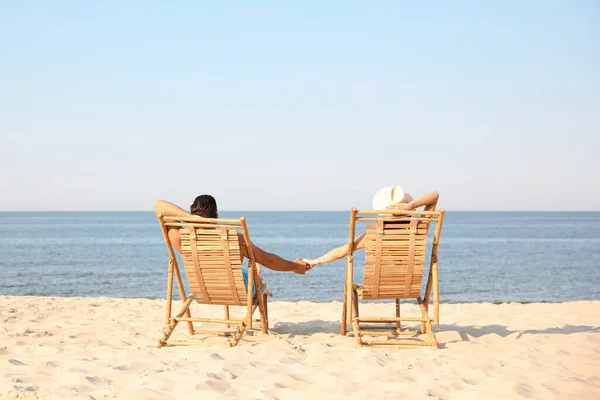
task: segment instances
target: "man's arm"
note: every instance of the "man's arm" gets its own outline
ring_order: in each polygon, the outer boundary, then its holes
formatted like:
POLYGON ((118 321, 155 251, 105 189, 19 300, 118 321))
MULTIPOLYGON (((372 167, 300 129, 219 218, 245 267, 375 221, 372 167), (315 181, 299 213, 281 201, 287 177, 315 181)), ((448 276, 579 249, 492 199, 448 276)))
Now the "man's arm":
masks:
MULTIPOLYGON (((269 269, 281 272, 294 272, 300 274, 305 274, 307 267, 306 263, 298 259, 293 262, 285 259, 275 254, 268 252, 253 244, 251 244, 255 260, 259 264, 264 266, 269 269)), ((249 256, 246 251, 246 247, 244 238, 242 234, 238 232, 238 236, 241 247, 241 253, 242 257, 247 257, 249 256)))
POLYGON ((287 260, 275 254, 265 251, 257 246, 253 245, 252 246, 256 262, 272 270, 283 272, 294 272, 298 274, 305 274, 307 269, 306 263, 295 261, 295 262, 287 260))
MULTIPOLYGON (((191 214, 183 209, 174 204, 164 200, 156 200, 154 207, 155 213, 158 217, 158 215, 179 217, 184 217, 191 216, 191 214)), ((175 227, 169 227, 168 230, 168 236, 171 243, 181 254, 181 242, 180 229, 175 227)))
POLYGON ((167 201, 163 200, 157 200, 155 203, 154 208, 156 215, 171 216, 187 217, 193 215, 176 205, 167 201))
MULTIPOLYGON (((323 264, 335 261, 344 257, 347 256, 348 252, 349 244, 347 243, 339 247, 333 249, 319 257, 315 259, 303 259, 303 261, 307 263, 312 267, 319 264, 323 264)), ((361 249, 365 247, 365 240, 366 232, 364 232, 354 240, 355 246, 354 251, 361 249)))

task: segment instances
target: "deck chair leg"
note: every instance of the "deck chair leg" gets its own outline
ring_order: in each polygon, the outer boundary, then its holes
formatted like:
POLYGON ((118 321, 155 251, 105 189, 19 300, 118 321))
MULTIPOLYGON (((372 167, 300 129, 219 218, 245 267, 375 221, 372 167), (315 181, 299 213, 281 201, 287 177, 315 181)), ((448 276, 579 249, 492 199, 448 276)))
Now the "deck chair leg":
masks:
POLYGON ((433 332, 431 321, 427 321, 426 324, 428 335, 430 339, 432 347, 438 347, 438 342, 433 332))
MULTIPOLYGON (((261 332, 264 334, 268 334, 268 319, 266 314, 267 300, 267 293, 263 291, 263 287, 257 286, 256 298, 257 306, 259 310, 259 314, 261 325, 261 332)), ((254 308, 252 312, 254 314, 254 308)))
POLYGON ((165 331, 163 333, 162 338, 158 340, 158 342, 157 347, 160 348, 166 345, 168 340, 178 323, 178 321, 174 320, 172 320, 165 331))
POLYGON ((176 261, 172 256, 169 261, 168 268, 168 279, 167 296, 166 311, 165 320, 165 324, 169 324, 169 319, 170 321, 172 307, 173 297, 173 280, 174 276, 173 265, 176 261))
MULTIPOLYGON (((400 316, 400 299, 395 299, 396 307, 396 317, 399 318, 400 316)), ((396 323, 396 329, 397 333, 400 333, 401 331, 401 323, 402 322, 398 321, 396 323)))
POLYGON ((434 315, 433 320, 435 324, 439 324, 439 293, 438 270, 438 265, 437 261, 433 263, 433 269, 432 267, 433 275, 433 284, 434 300, 433 298, 434 304, 434 312, 433 310, 434 315))
MULTIPOLYGON (((230 312, 229 307, 230 306, 226 305, 224 307, 224 319, 229 320, 230 318, 230 312)), ((231 326, 231 324, 226 324, 226 327, 229 329, 231 326)))
POLYGON ((353 316, 355 317, 359 317, 359 312, 358 295, 357 291, 353 289, 352 297, 353 305, 353 316))
MULTIPOLYGON (((423 317, 427 316, 428 318, 428 306, 425 302, 421 302, 420 299, 417 299, 418 303, 419 303, 419 307, 423 306, 423 307, 425 314, 423 317)), ((426 331, 426 325, 425 321, 424 321, 420 323, 420 327, 419 332, 420 334, 424 334, 426 331)))
POLYGON ((246 329, 246 323, 242 322, 237 329, 234 338, 230 341, 229 342, 229 347, 233 347, 237 346, 246 329))
POLYGON ((262 296, 263 300, 262 309, 259 309, 261 320, 261 330, 263 334, 268 334, 268 307, 267 294, 265 293, 264 292, 262 296))
POLYGON ((359 311, 358 294, 356 290, 352 289, 351 293, 352 293, 351 303, 352 305, 351 315, 352 317, 352 324, 353 332, 359 346, 362 346, 362 339, 360 339, 360 331, 359 333, 360 325, 358 320, 359 316, 359 311))
POLYGON ((346 318, 347 310, 347 296, 345 292, 344 297, 343 306, 341 322, 341 335, 346 336, 347 332, 346 318))
POLYGON ((177 318, 181 318, 185 314, 186 314, 189 308, 191 303, 195 297, 191 296, 187 298, 180 311, 174 318, 171 318, 171 320, 161 339, 159 339, 157 347, 161 347, 167 344, 167 341, 173 332, 178 323, 177 318))
POLYGON ((425 324, 426 329, 425 329, 428 335, 432 347, 437 347, 438 343, 432 328, 431 319, 429 318, 427 310, 420 298, 416 299, 418 301, 422 316, 426 321, 422 322, 421 325, 425 324))
POLYGON ((353 327, 354 335, 356 339, 357 347, 362 347, 363 345, 362 339, 361 336, 360 327, 358 318, 353 318, 353 327))

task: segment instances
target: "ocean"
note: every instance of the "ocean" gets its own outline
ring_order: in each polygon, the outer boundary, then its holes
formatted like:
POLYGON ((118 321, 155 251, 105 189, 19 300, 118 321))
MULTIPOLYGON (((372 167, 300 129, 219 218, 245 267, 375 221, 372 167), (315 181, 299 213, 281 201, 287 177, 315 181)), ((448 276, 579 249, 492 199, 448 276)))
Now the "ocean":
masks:
MULTIPOLYGON (((600 299, 600 212, 459 212, 447 211, 443 227, 438 254, 439 260, 440 299, 441 303, 474 302, 558 302, 600 299)), ((152 212, 1 212, 0 217, 0 295, 72 296, 166 298, 168 253, 156 218, 152 212)), ((246 216, 252 241, 264 249, 289 259, 318 256, 334 247, 346 243, 348 235, 349 212, 230 212, 221 212, 221 217, 246 216)), ((328 302, 343 299, 345 258, 334 263, 317 266, 305 276, 262 269, 269 288, 276 296, 271 300, 328 302)), ((364 259, 364 249, 356 255, 355 283, 362 281, 361 263, 364 259)))

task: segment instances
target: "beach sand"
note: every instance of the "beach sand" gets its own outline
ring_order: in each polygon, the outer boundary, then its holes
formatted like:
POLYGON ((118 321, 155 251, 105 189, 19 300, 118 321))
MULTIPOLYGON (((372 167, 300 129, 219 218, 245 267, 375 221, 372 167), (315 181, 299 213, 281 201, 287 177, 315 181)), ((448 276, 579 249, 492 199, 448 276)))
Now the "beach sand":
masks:
MULTIPOLYGON (((210 399, 244 398, 249 399, 326 398, 330 399, 367 398, 455 399, 562 398, 600 398, 600 300, 553 304, 441 304, 441 325, 434 327, 440 344, 439 348, 379 349, 357 348, 353 338, 339 336, 341 303, 269 302, 271 335, 244 336, 239 347, 212 346, 155 348, 164 326, 165 301, 141 299, 26 297, 0 296, 0 398, 165 399, 195 398, 210 399)), ((361 314, 394 313, 394 304, 361 304, 361 314)), ((185 325, 180 325, 172 339, 189 339, 185 325)), ((416 314, 417 307, 408 303, 403 309, 403 315, 416 314)), ((208 307, 210 315, 221 316, 222 307, 208 307)), ((194 304, 192 311, 196 316, 202 306, 194 304)))

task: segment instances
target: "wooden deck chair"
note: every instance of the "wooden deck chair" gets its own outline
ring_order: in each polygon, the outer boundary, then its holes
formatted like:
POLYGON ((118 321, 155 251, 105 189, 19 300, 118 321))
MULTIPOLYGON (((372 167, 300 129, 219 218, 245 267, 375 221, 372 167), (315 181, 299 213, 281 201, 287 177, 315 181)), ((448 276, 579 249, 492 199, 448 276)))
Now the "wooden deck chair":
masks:
POLYGON ((244 333, 248 333, 252 328, 252 323, 260 321, 262 332, 268 334, 267 293, 261 293, 260 277, 258 273, 245 218, 235 219, 211 219, 194 216, 190 217, 170 217, 157 215, 169 253, 167 300, 165 321, 167 325, 162 337, 158 342, 158 348, 167 345, 200 345, 205 343, 188 341, 184 342, 167 341, 179 322, 187 322, 189 334, 213 334, 219 336, 234 336, 228 342, 230 346, 236 346, 244 333), (186 295, 175 254, 168 236, 168 231, 171 227, 180 229, 182 250, 181 254, 191 293, 186 295), (224 306, 224 318, 191 318, 190 306, 194 299, 197 303, 224 306), (246 289, 244 280, 238 232, 243 233, 248 259, 248 280, 246 289), (177 283, 183 305, 176 315, 172 317, 173 285, 174 276, 177 283), (227 329, 216 331, 196 330, 192 322, 199 322, 225 324, 227 329), (230 318, 228 306, 237 306, 246 307, 247 311, 243 319, 230 318), (251 319, 257 307, 260 313, 260 320, 251 319), (256 294, 253 300, 254 289, 256 294), (231 326, 236 328, 233 332, 231 326))
POLYGON ((438 343, 432 328, 432 323, 439 324, 439 296, 437 251, 445 210, 433 211, 361 211, 352 208, 350 220, 350 234, 342 317, 342 335, 349 333, 354 335, 359 346, 365 345, 380 346, 403 346, 412 345, 437 347, 438 343), (354 258, 353 254, 356 222, 367 221, 365 255, 364 280, 362 285, 355 285, 353 281, 354 258), (359 315, 358 298, 365 300, 395 299, 396 311, 395 317, 384 317, 380 316, 368 317, 359 315), (422 298, 421 287, 424 270, 426 254, 427 234, 432 224, 436 224, 427 282, 422 298), (400 317, 400 299, 416 299, 421 313, 421 317, 400 317), (401 330, 401 321, 420 322, 420 329, 416 331, 401 330), (364 340, 363 336, 387 336, 387 340, 364 340), (433 318, 429 318, 429 307, 433 290, 433 318), (416 335, 427 333, 429 340, 419 340, 416 335), (348 324, 352 324, 353 331, 348 332, 348 324), (404 339, 397 339, 398 335, 404 339), (376 324, 389 324, 384 326, 376 324), (372 324, 367 326, 362 323, 372 324))

